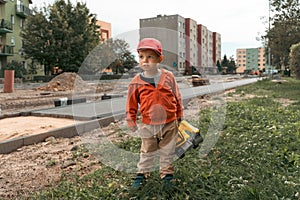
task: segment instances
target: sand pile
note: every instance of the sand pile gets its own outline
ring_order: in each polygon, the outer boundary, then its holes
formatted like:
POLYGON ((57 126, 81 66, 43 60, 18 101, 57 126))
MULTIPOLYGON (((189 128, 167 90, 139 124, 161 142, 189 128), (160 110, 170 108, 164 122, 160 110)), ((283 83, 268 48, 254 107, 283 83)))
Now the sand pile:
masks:
POLYGON ((89 86, 80 76, 75 73, 70 72, 66 72, 59 75, 54 78, 45 86, 44 86, 37 88, 38 90, 51 91, 58 91, 81 90, 85 90, 90 87, 89 86))

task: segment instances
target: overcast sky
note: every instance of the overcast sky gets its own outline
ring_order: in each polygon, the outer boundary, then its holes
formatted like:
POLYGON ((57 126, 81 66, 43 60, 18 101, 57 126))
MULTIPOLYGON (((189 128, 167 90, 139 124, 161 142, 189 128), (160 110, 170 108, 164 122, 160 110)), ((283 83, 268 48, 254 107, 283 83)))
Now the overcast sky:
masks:
MULTIPOLYGON (((91 13, 96 13, 99 20, 111 23, 113 37, 132 31, 139 30, 139 19, 155 17, 159 14, 164 15, 171 15, 178 14, 185 18, 190 18, 194 20, 199 24, 202 24, 210 30, 221 34, 222 44, 222 59, 225 54, 229 57, 234 56, 237 48, 256 48, 262 46, 262 42, 256 39, 265 34, 265 31, 268 25, 264 23, 268 17, 269 1, 267 0, 180 0, 160 0, 144 1, 130 0, 126 1, 118 0, 108 0, 104 1, 98 0, 71 0, 71 2, 85 2, 91 13)), ((55 0, 33 0, 33 6, 42 7, 50 3, 52 4, 55 0)))

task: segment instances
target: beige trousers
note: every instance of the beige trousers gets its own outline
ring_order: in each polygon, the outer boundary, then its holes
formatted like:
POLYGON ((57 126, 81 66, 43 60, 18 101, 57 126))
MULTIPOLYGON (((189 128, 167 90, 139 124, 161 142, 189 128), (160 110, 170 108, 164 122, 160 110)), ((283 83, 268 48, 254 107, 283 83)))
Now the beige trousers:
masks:
POLYGON ((140 156, 140 160, 138 164, 138 173, 145 174, 146 177, 150 175, 151 169, 152 171, 154 160, 158 154, 159 157, 159 161, 160 177, 163 178, 167 174, 174 174, 174 168, 173 163, 175 156, 175 152, 178 130, 178 124, 176 120, 169 123, 160 125, 151 125, 143 124, 140 130, 140 134, 142 141, 140 156))

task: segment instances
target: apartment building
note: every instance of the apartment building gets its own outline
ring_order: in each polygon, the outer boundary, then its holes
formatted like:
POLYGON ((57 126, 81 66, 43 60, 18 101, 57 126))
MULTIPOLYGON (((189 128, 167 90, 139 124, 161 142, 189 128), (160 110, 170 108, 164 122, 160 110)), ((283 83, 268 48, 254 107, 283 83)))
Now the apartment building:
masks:
POLYGON ((165 59, 162 64, 172 67, 184 74, 191 74, 195 69, 201 73, 211 72, 216 73, 217 71, 216 64, 218 60, 221 61, 221 36, 219 33, 208 30, 207 27, 197 23, 194 19, 189 18, 185 18, 177 14, 175 15, 157 15, 157 17, 140 19, 140 38, 150 37, 154 37, 162 42, 165 59))
POLYGON ((194 20, 190 18, 186 18, 185 20, 185 24, 186 28, 185 31, 186 53, 186 64, 187 68, 186 71, 190 74, 192 71, 191 66, 197 67, 198 65, 199 67, 198 60, 198 56, 200 56, 198 53, 199 48, 197 36, 197 22, 194 20))
POLYGON ((20 33, 25 24, 26 17, 30 15, 31 11, 29 8, 29 4, 33 4, 31 0, 0 0, 0 18, 1 22, 0 27, 0 71, 5 66, 11 61, 14 60, 18 62, 23 62, 25 69, 26 67, 26 61, 21 57, 22 53, 22 38, 20 37, 20 33))
POLYGON ((239 73, 245 73, 243 72, 248 71, 255 70, 253 71, 260 70, 264 70, 266 65, 265 48, 261 47, 257 48, 251 48, 237 49, 236 52, 236 68, 237 66, 236 72, 239 73))
POLYGON ((184 72, 186 68, 186 50, 185 31, 186 27, 185 26, 185 18, 178 15, 164 16, 159 15, 156 17, 144 19, 140 19, 140 38, 152 37, 160 40, 163 46, 163 51, 165 58, 162 64, 173 67, 174 68, 181 72, 184 72))
POLYGON ((100 41, 102 42, 112 37, 111 24, 111 23, 106 22, 98 20, 97 20, 96 24, 100 26, 100 30, 99 30, 101 34, 101 36, 100 41))
POLYGON ((221 62, 221 36, 219 33, 210 31, 207 27, 199 23, 198 28, 198 33, 199 35, 198 40, 200 56, 198 62, 200 67, 201 66, 202 66, 202 70, 207 71, 215 72, 216 68, 211 68, 212 66, 216 66, 217 61, 221 62))

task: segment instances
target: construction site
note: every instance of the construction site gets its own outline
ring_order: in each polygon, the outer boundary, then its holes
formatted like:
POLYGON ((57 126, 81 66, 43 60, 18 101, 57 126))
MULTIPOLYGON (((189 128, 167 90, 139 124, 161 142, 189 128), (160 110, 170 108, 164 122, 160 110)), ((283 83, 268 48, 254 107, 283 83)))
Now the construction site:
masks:
MULTIPOLYGON (((79 152, 82 144, 81 133, 88 133, 103 132, 108 135, 111 140, 123 139, 114 134, 116 127, 126 130, 122 102, 126 97, 126 91, 129 80, 127 79, 110 82, 103 81, 91 82, 84 81, 75 73, 63 73, 46 83, 27 84, 15 85, 13 92, 7 93, 0 91, 1 112, 0 117, 0 166, 0 198, 5 199, 10 199, 20 195, 25 196, 33 192, 55 186, 61 179, 62 173, 69 174, 76 173, 83 176, 104 166, 98 159, 88 152, 82 152, 78 155, 73 155, 79 152), (119 102, 121 108, 101 113, 102 108, 93 103, 98 102, 109 102, 110 107, 113 99, 119 102), (92 105, 92 111, 88 111, 88 115, 84 115, 85 105, 92 105), (82 105, 79 108, 75 109, 75 105, 82 105)), ((227 100, 226 93, 234 90, 234 86, 225 87, 215 86, 220 92, 215 92, 210 87, 207 92, 196 94, 199 87, 193 87, 192 79, 184 77, 177 80, 181 89, 193 89, 194 95, 187 97, 184 91, 184 118, 188 120, 194 118, 201 108, 206 108, 214 104, 211 96, 215 93, 222 93, 227 100)), ((244 80, 239 77, 224 77, 221 84, 244 80)), ((251 79, 251 81, 242 84, 247 84, 257 80, 251 79)), ((220 81, 219 77, 215 79, 211 81, 220 81)))

